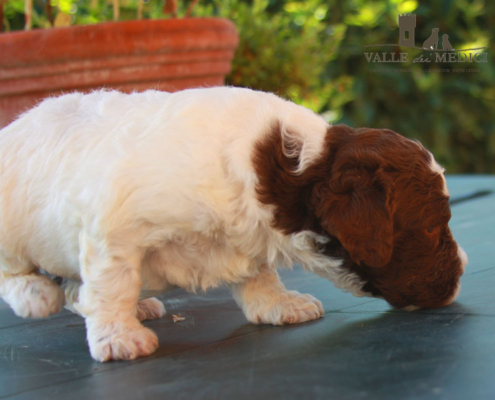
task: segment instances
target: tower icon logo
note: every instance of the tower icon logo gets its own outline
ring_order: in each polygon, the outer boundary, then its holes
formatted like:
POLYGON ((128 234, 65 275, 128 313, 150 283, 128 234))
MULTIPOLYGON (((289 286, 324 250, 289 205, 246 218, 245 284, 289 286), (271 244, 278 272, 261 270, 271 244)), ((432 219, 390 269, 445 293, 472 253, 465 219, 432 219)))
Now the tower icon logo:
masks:
POLYGON ((416 15, 412 14, 401 14, 398 18, 400 36, 399 45, 405 47, 415 47, 415 37, 416 19, 416 15))
POLYGON ((482 47, 458 50, 453 47, 449 40, 449 35, 445 33, 441 36, 442 39, 440 44, 439 34, 440 34, 439 28, 433 28, 430 36, 425 40, 421 46, 416 46, 416 41, 415 32, 417 23, 415 14, 399 14, 398 18, 399 32, 399 44, 385 44, 369 45, 364 47, 393 46, 398 46, 423 50, 433 51, 456 52, 479 50, 485 49, 487 47, 482 47))

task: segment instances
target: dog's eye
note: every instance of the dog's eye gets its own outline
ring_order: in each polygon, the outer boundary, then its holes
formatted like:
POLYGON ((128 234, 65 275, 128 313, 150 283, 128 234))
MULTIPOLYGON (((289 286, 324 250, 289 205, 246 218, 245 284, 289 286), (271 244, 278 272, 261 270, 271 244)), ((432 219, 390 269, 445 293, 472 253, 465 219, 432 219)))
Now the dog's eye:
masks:
POLYGON ((441 226, 435 225, 437 226, 432 226, 426 229, 427 233, 430 234, 437 232, 438 232, 438 231, 440 227, 441 226))

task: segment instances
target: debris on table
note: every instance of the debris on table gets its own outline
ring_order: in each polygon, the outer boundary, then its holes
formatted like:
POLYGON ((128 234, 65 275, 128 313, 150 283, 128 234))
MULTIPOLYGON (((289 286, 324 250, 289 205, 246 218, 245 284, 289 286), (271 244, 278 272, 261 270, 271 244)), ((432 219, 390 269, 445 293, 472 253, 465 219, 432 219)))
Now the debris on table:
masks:
POLYGON ((177 315, 172 315, 173 321, 174 323, 178 322, 186 320, 185 319, 185 317, 183 317, 179 314, 177 315))

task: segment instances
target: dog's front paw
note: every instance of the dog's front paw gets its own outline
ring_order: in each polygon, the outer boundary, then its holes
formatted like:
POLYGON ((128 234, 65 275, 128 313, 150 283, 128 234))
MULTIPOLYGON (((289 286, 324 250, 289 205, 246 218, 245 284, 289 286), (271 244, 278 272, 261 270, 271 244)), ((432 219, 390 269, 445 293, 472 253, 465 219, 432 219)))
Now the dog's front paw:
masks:
POLYGON ((156 319, 163 317, 166 313, 165 308, 162 302, 157 299, 153 297, 139 301, 137 305, 137 318, 141 321, 156 319))
POLYGON ((275 325, 292 324, 300 323, 321 318, 324 314, 322 303, 311 295, 307 294, 301 294, 296 291, 289 291, 270 299, 270 302, 261 302, 247 306, 244 311, 248 320, 253 323, 258 324, 271 324, 275 325))
POLYGON ((87 320, 88 339, 91 355, 95 360, 102 362, 113 360, 132 360, 136 358, 152 354, 158 348, 158 339, 155 333, 139 324, 132 324, 128 325, 120 322, 110 322, 104 325, 97 324, 87 320))

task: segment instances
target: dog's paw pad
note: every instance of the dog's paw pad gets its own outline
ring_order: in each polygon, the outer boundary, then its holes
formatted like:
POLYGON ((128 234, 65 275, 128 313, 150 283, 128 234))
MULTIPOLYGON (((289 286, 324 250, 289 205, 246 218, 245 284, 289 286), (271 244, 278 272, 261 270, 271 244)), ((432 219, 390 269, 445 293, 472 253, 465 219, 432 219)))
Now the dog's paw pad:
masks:
POLYGON ((284 294, 275 304, 265 305, 259 305, 254 309, 248 310, 247 317, 251 322, 259 324, 270 324, 277 325, 301 323, 321 318, 324 314, 322 303, 311 295, 307 294, 300 294, 294 291, 291 291, 284 294))
POLYGON ((138 302, 137 309, 137 318, 141 321, 156 319, 160 318, 164 316, 166 312, 163 303, 156 298, 152 297, 152 298, 145 299, 138 302))
POLYGON ((92 329, 88 331, 88 339, 91 355, 96 360, 102 362, 113 360, 131 360, 152 354, 158 347, 158 338, 154 332, 142 326, 134 327, 128 327, 124 325, 114 325, 111 327, 107 326, 102 329, 92 329))
POLYGON ((44 275, 32 274, 28 275, 18 276, 10 278, 4 285, 5 294, 4 299, 18 316, 25 318, 42 318, 60 312, 64 304, 64 296, 60 287, 44 275))

